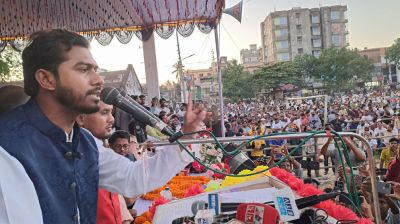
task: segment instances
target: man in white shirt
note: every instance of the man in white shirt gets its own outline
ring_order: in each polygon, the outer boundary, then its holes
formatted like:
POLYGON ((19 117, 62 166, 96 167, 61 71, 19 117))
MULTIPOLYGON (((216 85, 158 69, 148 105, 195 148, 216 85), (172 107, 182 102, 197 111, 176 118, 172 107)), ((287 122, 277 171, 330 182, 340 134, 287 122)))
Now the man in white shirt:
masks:
MULTIPOLYGON (((30 45, 24 49, 23 58, 25 92, 31 96, 31 100, 0 119, 0 146, 12 156, 16 158, 25 169, 35 188, 42 211, 43 223, 95 223, 97 192, 98 186, 130 197, 139 195, 149 190, 159 187, 160 182, 170 179, 178 171, 188 164, 179 148, 172 147, 163 154, 161 160, 166 162, 160 167, 157 157, 148 161, 151 172, 164 174, 160 176, 143 173, 143 163, 138 162, 134 163, 110 150, 103 147, 101 142, 97 141, 85 130, 78 127, 75 122, 78 115, 93 113, 99 111, 100 93, 105 81, 97 73, 98 67, 89 50, 89 44, 85 38, 75 33, 64 30, 57 30, 42 31, 32 35, 30 45)), ((207 113, 201 108, 192 111, 191 96, 189 93, 189 102, 183 129, 184 133, 198 130, 207 113)), ((0 200, 0 205, 9 208, 15 205, 6 200, 0 200)), ((7 209, 6 213, 8 217, 15 214, 8 213, 11 209, 7 209)), ((38 217, 36 212, 32 217, 38 217)), ((7 188, 1 186, 2 191, 7 188)))
POLYGON ((379 119, 378 119, 376 124, 377 126, 374 130, 374 135, 377 139, 378 143, 378 147, 384 146, 382 145, 383 143, 382 138, 382 136, 383 138, 387 130, 383 125, 383 122, 379 119))

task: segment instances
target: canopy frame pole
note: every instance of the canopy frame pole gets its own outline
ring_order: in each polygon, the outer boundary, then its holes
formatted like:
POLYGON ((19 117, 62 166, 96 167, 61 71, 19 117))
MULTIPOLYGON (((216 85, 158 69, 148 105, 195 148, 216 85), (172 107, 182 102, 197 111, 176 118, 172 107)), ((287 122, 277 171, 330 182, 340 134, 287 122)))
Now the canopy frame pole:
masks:
POLYGON ((219 100, 221 116, 221 131, 222 137, 225 137, 224 115, 224 107, 223 92, 222 87, 223 89, 222 78, 220 60, 220 45, 218 31, 219 25, 217 24, 214 29, 215 39, 216 50, 217 60, 217 67, 216 65, 217 71, 217 77, 219 89, 218 90, 219 100))

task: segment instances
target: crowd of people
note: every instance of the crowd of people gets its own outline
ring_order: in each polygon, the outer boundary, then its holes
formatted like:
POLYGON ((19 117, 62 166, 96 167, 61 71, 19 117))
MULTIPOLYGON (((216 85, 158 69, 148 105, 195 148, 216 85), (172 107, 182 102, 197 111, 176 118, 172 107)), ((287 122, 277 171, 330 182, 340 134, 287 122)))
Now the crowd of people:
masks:
MULTIPOLYGON (((0 98, 2 102, 0 109, 0 174, 9 177, 0 181, 0 223, 131 223, 136 214, 132 207, 136 198, 142 194, 163 186, 169 180, 192 162, 187 153, 177 146, 155 149, 149 141, 167 140, 166 136, 156 129, 136 121, 128 114, 101 101, 99 96, 104 82, 96 72, 97 66, 88 49, 89 45, 86 39, 72 32, 61 30, 50 30, 33 34, 30 45, 23 51, 24 87, 0 88, 0 98), (25 203, 14 203, 13 196, 17 196, 25 203)), ((314 184, 326 192, 341 190, 360 195, 361 209, 358 214, 374 221, 377 216, 372 203, 370 168, 377 166, 380 213, 384 223, 400 223, 400 154, 399 150, 400 108, 400 91, 393 89, 377 89, 329 96, 327 111, 322 98, 291 100, 258 100, 227 103, 222 114, 216 110, 217 106, 202 102, 192 102, 190 96, 187 104, 182 104, 175 108, 165 99, 152 98, 148 105, 144 95, 131 97, 145 108, 157 116, 174 131, 193 132, 201 128, 210 130, 217 136, 256 136, 274 133, 288 134, 287 138, 258 139, 251 142, 243 149, 251 160, 270 165, 290 154, 279 166, 310 184, 314 184), (289 137, 293 133, 313 132, 323 130, 329 134, 323 138, 311 138, 303 144, 302 139, 289 137), (348 136, 338 143, 338 139, 332 132, 348 131, 357 133, 366 139, 367 143, 348 136), (373 149, 376 164, 366 164, 369 146, 373 149), (346 177, 349 172, 355 172, 355 184, 347 185, 348 181, 346 177), (321 186, 323 178, 333 184, 321 186), (225 126, 221 127, 221 118, 224 119, 225 126), (345 164, 352 165, 353 169, 349 169, 345 164)), ((354 209, 353 202, 344 194, 336 202, 354 209)))
MULTIPOLYGON (((364 90, 338 95, 328 96, 328 106, 325 112, 324 98, 309 98, 293 100, 265 100, 241 101, 224 105, 224 129, 219 128, 221 114, 216 111, 216 105, 209 105, 205 102, 200 102, 196 104, 204 106, 213 112, 214 116, 206 120, 204 127, 212 130, 215 135, 220 137, 223 130, 226 137, 267 135, 273 133, 294 133, 319 131, 354 132, 365 138, 373 151, 379 180, 391 184, 391 192, 380 192, 379 197, 382 219, 386 223, 400 223, 400 216, 397 204, 400 194, 400 181, 398 156, 399 152, 400 106, 400 91, 388 88, 378 88, 380 89, 364 90), (326 112, 327 120, 323 119, 326 112)), ((300 147, 297 147, 303 139, 289 138, 285 139, 255 140, 244 149, 254 162, 259 158, 264 157, 269 165, 296 149, 288 159, 280 164, 281 168, 285 169, 308 183, 313 183, 318 185, 322 182, 329 183, 324 185, 326 192, 343 185, 344 178, 342 166, 350 162, 354 168, 358 182, 356 188, 362 197, 362 216, 374 219, 372 204, 371 189, 367 163, 367 146, 361 141, 352 137, 344 137, 343 139, 349 158, 349 162, 344 156, 345 150, 339 152, 335 143, 338 139, 332 136, 315 140, 312 138, 300 147), (303 171, 307 171, 307 175, 303 175, 303 171), (311 175, 314 169, 315 174, 311 175)), ((175 109, 169 106, 166 100, 153 98, 149 107, 151 111, 176 130, 179 130, 185 110, 186 105, 182 104, 175 109)), ((351 207, 351 202, 340 196, 341 203, 351 207)), ((139 101, 142 105, 146 106, 144 101, 139 101)), ((150 135, 158 138, 157 134, 150 135)))

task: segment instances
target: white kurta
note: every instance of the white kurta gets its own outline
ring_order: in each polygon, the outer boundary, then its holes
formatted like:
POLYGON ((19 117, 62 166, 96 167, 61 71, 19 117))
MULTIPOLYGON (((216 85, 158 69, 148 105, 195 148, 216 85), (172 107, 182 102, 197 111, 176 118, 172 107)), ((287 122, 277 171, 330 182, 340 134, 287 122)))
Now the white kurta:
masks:
MULTIPOLYGON (((152 158, 146 158, 133 162, 107 148, 103 147, 101 140, 95 139, 99 150, 99 187, 104 188, 112 192, 116 192, 128 197, 134 197, 163 186, 174 176, 193 160, 186 152, 180 150, 178 146, 160 147, 158 152, 152 158)), ((7 224, 34 223, 40 224, 43 223, 42 213, 37 195, 33 184, 22 165, 13 157, 0 147, 0 224, 7 224)))

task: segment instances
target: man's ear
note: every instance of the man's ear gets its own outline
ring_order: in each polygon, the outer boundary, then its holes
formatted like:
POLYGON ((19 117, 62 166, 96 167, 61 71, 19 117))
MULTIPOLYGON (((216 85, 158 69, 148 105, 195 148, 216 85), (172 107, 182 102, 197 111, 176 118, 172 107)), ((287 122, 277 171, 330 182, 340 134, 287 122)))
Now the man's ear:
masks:
POLYGON ((84 114, 78 115, 77 119, 76 120, 76 121, 80 127, 84 127, 85 119, 85 115, 84 114))
POLYGON ((35 77, 40 87, 46 90, 50 91, 54 91, 56 87, 56 79, 55 75, 51 72, 47 70, 43 69, 40 69, 35 72, 35 77))

